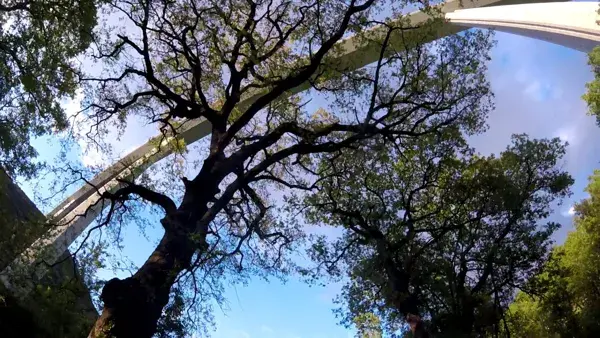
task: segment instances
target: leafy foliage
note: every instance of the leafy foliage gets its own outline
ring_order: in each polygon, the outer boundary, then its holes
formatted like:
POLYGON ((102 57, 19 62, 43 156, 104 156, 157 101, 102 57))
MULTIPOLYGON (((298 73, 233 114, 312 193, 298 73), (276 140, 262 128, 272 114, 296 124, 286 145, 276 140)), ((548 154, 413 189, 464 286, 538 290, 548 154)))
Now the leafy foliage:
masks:
MULTIPOLYGON (((600 47, 595 47, 588 55, 588 63, 591 67, 594 75, 594 79, 590 82, 586 84, 587 91, 582 97, 587 104, 589 109, 588 113, 593 116, 596 116, 597 122, 600 126, 600 47)), ((600 13, 600 7, 597 12, 600 13)))
POLYGON ((0 165, 11 174, 32 175, 36 167, 32 160, 37 155, 30 143, 30 137, 43 135, 54 130, 64 130, 68 124, 67 118, 60 104, 62 99, 73 96, 78 86, 77 72, 79 67, 74 58, 83 52, 92 42, 92 30, 96 24, 97 0, 59 0, 55 1, 37 0, 24 1, 16 0, 7 0, 0 3, 0 165))
POLYGON ((539 224, 550 214, 550 203, 567 195, 573 180, 557 166, 566 149, 558 140, 530 140, 524 135, 513 136, 513 142, 499 157, 474 155, 465 145, 461 134, 453 126, 404 146, 403 151, 371 143, 356 150, 321 158, 322 173, 317 192, 307 198, 308 218, 312 223, 325 223, 344 229, 340 240, 329 243, 323 238, 312 247, 312 257, 331 274, 349 278, 339 302, 341 306, 339 312, 347 325, 362 313, 375 313, 385 322, 387 331, 392 333, 403 329, 406 314, 420 314, 429 320, 430 329, 438 335, 451 337, 492 334, 499 330, 499 323, 516 287, 524 283, 534 272, 549 250, 550 236, 559 225, 553 223, 539 224))
POLYGON ((372 313, 363 313, 354 318, 354 324, 357 329, 357 338, 382 338, 382 330, 380 321, 378 317, 372 313))
POLYGON ((544 266, 541 272, 533 278, 526 289, 529 294, 520 293, 510 308, 510 330, 513 337, 594 337, 600 333, 600 293, 598 287, 600 272, 597 262, 600 256, 598 223, 600 219, 600 171, 596 170, 590 178, 588 187, 586 189, 590 196, 575 206, 576 216, 574 220, 575 230, 569 234, 564 244, 553 249, 551 258, 544 266))
POLYGON ((590 82, 586 84, 587 91, 582 97, 586 102, 588 106, 589 110, 589 114, 597 117, 597 122, 600 126, 600 47, 596 47, 589 53, 588 58, 588 63, 592 68, 594 75, 594 79, 590 82))

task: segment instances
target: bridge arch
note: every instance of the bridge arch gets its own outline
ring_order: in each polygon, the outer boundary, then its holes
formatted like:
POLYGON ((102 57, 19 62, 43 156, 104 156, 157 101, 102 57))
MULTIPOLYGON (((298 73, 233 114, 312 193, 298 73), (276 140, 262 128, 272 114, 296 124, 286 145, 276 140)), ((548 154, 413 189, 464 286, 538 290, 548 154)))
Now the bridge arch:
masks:
POLYGON ((553 43, 584 52, 589 52, 600 43, 600 27, 597 22, 599 5, 597 2, 560 2, 556 3, 543 3, 510 5, 465 9, 458 10, 445 15, 449 23, 465 27, 488 28, 533 38, 553 43))

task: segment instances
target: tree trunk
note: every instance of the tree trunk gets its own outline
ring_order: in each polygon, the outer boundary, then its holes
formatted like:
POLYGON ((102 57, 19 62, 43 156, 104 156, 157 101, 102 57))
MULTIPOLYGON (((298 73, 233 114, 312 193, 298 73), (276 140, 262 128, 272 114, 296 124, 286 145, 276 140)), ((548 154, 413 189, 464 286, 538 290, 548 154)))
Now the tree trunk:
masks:
POLYGON ((458 337, 463 338, 473 337, 473 330, 475 322, 475 305, 471 296, 469 295, 464 295, 462 300, 461 313, 456 315, 454 319, 451 323, 452 327, 451 331, 458 337))
POLYGON ((207 250, 206 236, 208 225, 212 219, 200 219, 207 212, 206 202, 212 198, 218 191, 218 184, 222 178, 214 175, 199 181, 210 183, 202 185, 202 189, 193 186, 189 181, 185 182, 186 186, 186 192, 180 206, 174 213, 166 215, 160 222, 166 230, 161 241, 146 261, 133 276, 122 280, 115 278, 109 281, 102 290, 101 298, 104 303, 102 314, 96 322, 88 338, 151 338, 155 333, 164 307, 168 304, 171 287, 175 282, 177 277, 182 271, 190 266, 193 255, 197 251, 203 251, 207 250), (190 235, 196 233, 200 238, 190 235))
POLYGON ((101 296, 104 306, 101 316, 96 322, 88 338, 106 338, 111 337, 122 338, 129 337, 150 338, 155 332, 163 307, 167 305, 171 287, 179 273, 190 263, 194 252, 194 248, 187 235, 176 235, 166 232, 157 247, 140 269, 131 277, 121 280, 116 278, 111 280, 104 286, 101 296))
POLYGON ((427 330, 422 320, 419 320, 413 332, 413 338, 430 338, 429 332, 427 330))
POLYGON ((389 256, 386 249, 383 253, 385 263, 385 267, 388 278, 393 290, 393 303, 398 311, 405 316, 415 315, 418 319, 412 331, 414 338, 429 338, 430 336, 425 324, 419 316, 419 304, 418 295, 410 292, 409 284, 410 282, 410 277, 407 272, 397 266, 389 256))

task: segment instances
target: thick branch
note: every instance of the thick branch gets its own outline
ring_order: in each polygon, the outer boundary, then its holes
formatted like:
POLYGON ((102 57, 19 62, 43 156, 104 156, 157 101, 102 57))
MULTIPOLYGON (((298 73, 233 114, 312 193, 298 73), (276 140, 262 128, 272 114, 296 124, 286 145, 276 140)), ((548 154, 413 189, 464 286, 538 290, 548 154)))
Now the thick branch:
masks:
POLYGON ((129 195, 134 194, 149 202, 157 205, 164 209, 166 214, 173 214, 177 209, 176 205, 171 198, 163 194, 159 193, 140 185, 124 180, 118 180, 125 187, 118 189, 115 193, 105 192, 103 193, 103 197, 113 200, 122 200, 127 199, 129 195))
POLYGON ((368 0, 363 5, 355 6, 355 1, 352 1, 350 7, 341 20, 340 26, 330 38, 326 40, 315 54, 311 56, 309 64, 296 74, 289 77, 282 81, 271 90, 257 99, 246 111, 240 118, 233 123, 227 132, 221 144, 221 148, 230 143, 233 138, 258 112, 287 91, 296 87, 307 81, 317 70, 325 56, 343 36, 347 29, 353 15, 369 8, 375 0, 368 0))

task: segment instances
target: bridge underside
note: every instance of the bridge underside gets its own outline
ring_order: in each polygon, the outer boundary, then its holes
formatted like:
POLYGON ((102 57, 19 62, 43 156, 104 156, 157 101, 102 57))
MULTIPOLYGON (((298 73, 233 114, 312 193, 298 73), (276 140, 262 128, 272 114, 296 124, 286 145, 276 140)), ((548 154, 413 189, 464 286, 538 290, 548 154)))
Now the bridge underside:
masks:
POLYGON ((600 26, 598 22, 599 17, 598 13, 599 5, 595 2, 559 2, 555 3, 521 4, 501 6, 490 8, 476 8, 459 10, 445 15, 447 19, 454 24, 466 27, 489 28, 501 31, 533 38, 553 43, 584 52, 589 52, 600 43, 600 26))

